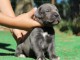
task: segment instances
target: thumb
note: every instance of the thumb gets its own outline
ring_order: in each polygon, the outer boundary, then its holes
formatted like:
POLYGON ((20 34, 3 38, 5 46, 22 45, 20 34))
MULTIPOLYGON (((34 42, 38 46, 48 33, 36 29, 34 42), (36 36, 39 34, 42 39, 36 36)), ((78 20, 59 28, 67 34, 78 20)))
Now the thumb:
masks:
POLYGON ((37 9, 36 7, 32 9, 32 10, 27 13, 29 17, 32 17, 37 9))

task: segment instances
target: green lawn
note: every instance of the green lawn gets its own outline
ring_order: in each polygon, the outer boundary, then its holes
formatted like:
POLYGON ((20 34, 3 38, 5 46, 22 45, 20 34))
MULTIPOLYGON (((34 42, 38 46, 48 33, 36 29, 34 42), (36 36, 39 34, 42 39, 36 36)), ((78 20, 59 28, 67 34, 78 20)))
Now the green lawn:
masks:
MULTIPOLYGON (((56 36, 55 41, 56 48, 55 46, 56 50, 56 53, 59 57, 60 55, 60 60, 80 60, 80 37, 72 35, 74 36, 71 35, 68 35, 64 33, 57 33, 56 31, 56 35, 55 38, 56 36)), ((16 48, 16 43, 14 39, 9 31, 0 31, 0 60, 33 60, 30 58, 19 58, 14 56, 14 52, 16 48)))

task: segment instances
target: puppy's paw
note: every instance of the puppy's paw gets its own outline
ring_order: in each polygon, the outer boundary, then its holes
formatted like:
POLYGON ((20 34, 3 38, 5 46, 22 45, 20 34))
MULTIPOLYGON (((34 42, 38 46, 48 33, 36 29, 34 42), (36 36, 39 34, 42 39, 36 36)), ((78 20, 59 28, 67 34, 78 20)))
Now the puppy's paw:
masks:
POLYGON ((26 56, 23 54, 21 54, 17 57, 21 57, 25 58, 26 56))
POLYGON ((47 60, 44 58, 39 58, 36 60, 47 60))
POLYGON ((58 58, 54 58, 51 60, 60 60, 60 57, 56 57, 58 58))

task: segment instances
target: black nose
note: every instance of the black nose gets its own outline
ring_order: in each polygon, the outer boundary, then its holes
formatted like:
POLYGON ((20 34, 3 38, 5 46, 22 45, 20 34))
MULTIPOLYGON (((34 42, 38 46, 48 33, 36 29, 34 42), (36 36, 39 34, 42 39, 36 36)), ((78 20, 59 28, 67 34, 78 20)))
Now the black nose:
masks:
POLYGON ((57 17, 56 18, 60 16, 55 12, 51 15, 53 16, 57 17))
POLYGON ((53 16, 58 17, 60 16, 56 14, 56 15, 53 16))

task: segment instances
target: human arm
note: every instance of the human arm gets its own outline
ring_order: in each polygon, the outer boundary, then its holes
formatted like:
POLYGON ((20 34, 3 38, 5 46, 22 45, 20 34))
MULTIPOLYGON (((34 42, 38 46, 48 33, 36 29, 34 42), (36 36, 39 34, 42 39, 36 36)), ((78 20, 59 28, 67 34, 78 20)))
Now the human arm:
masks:
POLYGON ((11 17, 6 15, 2 13, 0 13, 0 24, 8 27, 16 28, 21 29, 30 30, 35 27, 41 27, 42 25, 31 18, 34 13, 35 13, 35 9, 33 9, 27 13, 22 14, 16 17, 11 17))
MULTIPOLYGON (((0 0, 0 10, 1 12, 0 12, 0 24, 8 27, 13 27, 13 28, 26 29, 28 30, 34 27, 40 27, 42 25, 35 21, 31 18, 33 14, 35 13, 35 9, 33 9, 29 12, 28 13, 25 13, 16 17, 10 17, 14 15, 15 16, 14 13, 12 13, 13 11, 10 12, 9 13, 5 13, 8 12, 9 10, 5 4, 4 7, 2 6, 1 5, 3 5, 3 2, 6 3, 7 2, 7 0, 0 0), (3 13, 4 10, 5 12, 3 13), (6 1, 6 2, 4 2, 4 1, 6 1), (5 8, 6 7, 6 8, 5 8), (8 15, 8 16, 7 16, 8 15)), ((11 7, 10 4, 9 4, 9 7, 11 7)), ((12 8, 9 8, 12 9, 12 8)), ((9 2, 8 2, 9 3, 9 2)))
MULTIPOLYGON (((7 15, 11 17, 15 17, 15 15, 11 5, 10 0, 0 0, 0 10, 2 13, 7 15), (5 9, 5 7, 6 7, 6 8, 5 9)), ((23 30, 15 29, 10 29, 10 31, 11 31, 13 36, 15 37, 13 38, 17 38, 15 40, 17 41, 20 37, 22 40, 23 37, 27 32, 23 30)))

